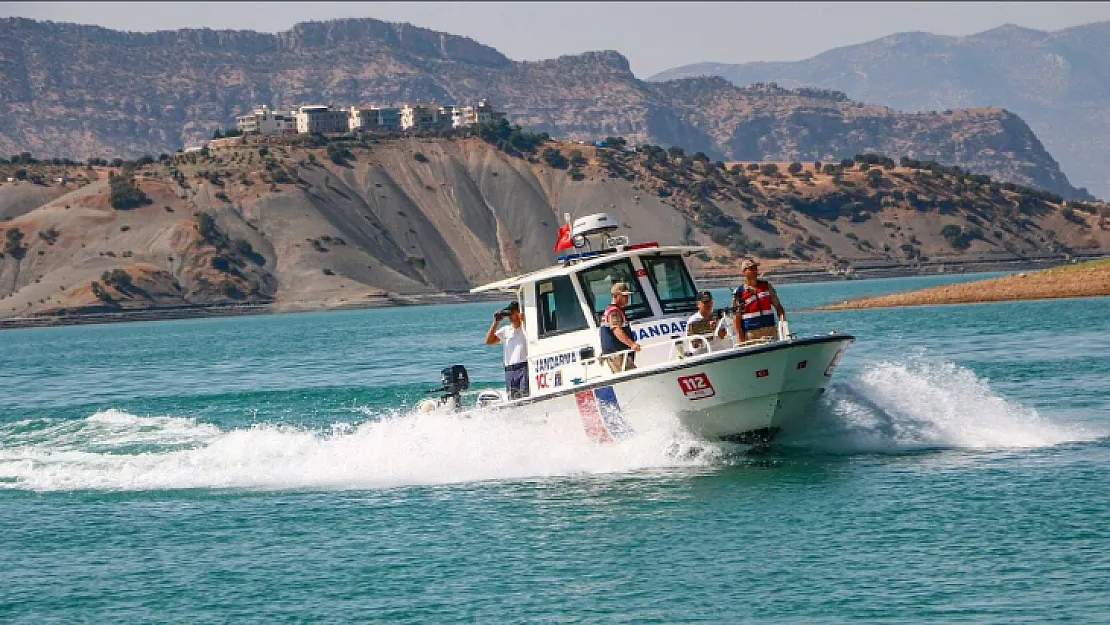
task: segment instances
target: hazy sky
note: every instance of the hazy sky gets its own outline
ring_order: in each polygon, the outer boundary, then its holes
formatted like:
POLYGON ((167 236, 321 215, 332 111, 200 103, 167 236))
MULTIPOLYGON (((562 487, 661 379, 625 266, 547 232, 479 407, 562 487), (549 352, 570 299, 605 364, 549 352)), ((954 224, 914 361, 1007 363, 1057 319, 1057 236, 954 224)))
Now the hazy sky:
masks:
POLYGON ((934 2, 775 3, 553 2, 453 2, 449 3, 261 2, 242 3, 84 2, 0 2, 0 15, 100 25, 115 29, 145 31, 198 27, 244 29, 273 32, 287 29, 297 22, 345 17, 369 17, 411 24, 467 36, 495 48, 514 60, 537 60, 590 50, 615 49, 629 58, 633 72, 642 78, 671 67, 701 61, 739 62, 765 60, 800 60, 834 47, 863 42, 901 31, 918 30, 947 35, 969 35, 1007 23, 1048 31, 1110 18, 1110 3, 1018 2, 1014 3, 934 2))

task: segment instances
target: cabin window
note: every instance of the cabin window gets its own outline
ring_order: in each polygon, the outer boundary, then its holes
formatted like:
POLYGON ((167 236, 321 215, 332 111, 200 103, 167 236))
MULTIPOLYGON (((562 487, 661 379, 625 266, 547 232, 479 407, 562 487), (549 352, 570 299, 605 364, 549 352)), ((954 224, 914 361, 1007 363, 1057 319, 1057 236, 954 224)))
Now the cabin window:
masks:
POLYGON ((535 283, 539 315, 538 336, 543 337, 585 329, 588 325, 571 279, 567 276, 559 276, 535 283))
POLYGON ((611 302, 611 286, 617 282, 625 282, 633 293, 629 298, 629 302, 625 309, 626 316, 630 321, 649 317, 653 314, 646 301, 631 261, 626 258, 587 269, 579 273, 580 284, 597 319, 611 302))
POLYGON ((697 308, 695 287, 684 263, 680 256, 655 256, 641 258, 664 314, 694 312, 697 308))

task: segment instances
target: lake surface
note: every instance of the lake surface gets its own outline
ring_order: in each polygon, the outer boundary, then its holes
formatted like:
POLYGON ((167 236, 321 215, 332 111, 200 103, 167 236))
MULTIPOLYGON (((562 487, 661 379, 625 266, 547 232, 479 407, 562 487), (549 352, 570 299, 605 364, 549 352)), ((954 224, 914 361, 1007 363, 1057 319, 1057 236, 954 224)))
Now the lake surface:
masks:
POLYGON ((635 424, 634 438, 604 446, 532 414, 506 414, 457 419, 409 413, 445 366, 462 362, 478 387, 501 384, 500 348, 481 344, 495 303, 0 331, 0 623, 144 622, 656 622, 1110 622, 1110 298, 817 313, 799 309, 863 294, 877 294, 985 276, 937 276, 778 286, 794 333, 838 331, 855 335, 807 432, 782 437, 769 455, 745 456, 730 446, 694 440, 666 413, 635 424))

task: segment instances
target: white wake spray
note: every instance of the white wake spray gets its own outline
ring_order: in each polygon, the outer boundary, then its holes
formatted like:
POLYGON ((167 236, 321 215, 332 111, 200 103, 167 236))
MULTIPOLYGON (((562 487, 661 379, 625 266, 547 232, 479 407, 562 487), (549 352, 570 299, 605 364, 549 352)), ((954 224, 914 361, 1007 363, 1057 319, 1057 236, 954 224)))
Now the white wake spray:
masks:
MULTIPOLYGON (((698 441, 683 430, 675 416, 638 409, 625 414, 635 434, 615 443, 601 444, 588 440, 577 413, 549 414, 535 406, 523 410, 476 412, 467 417, 416 413, 379 414, 367 409, 357 422, 333 424, 326 432, 269 423, 230 431, 187 418, 167 416, 141 417, 114 409, 76 420, 19 422, 0 425, 0 488, 46 491, 69 490, 152 490, 197 488, 318 489, 353 489, 634 472, 715 467, 734 463, 737 447, 698 441)), ((894 453, 927 449, 1001 450, 1040 447, 1099 438, 1106 434, 1056 423, 1032 409, 1001 397, 970 370, 948 363, 915 359, 911 364, 883 362, 868 367, 856 377, 832 387, 815 411, 813 425, 803 432, 784 434, 775 445, 797 449, 843 453, 873 452, 894 453)))
POLYGON ((1047 447, 1064 443, 1098 439, 1105 434, 1081 426, 1056 423, 1033 409, 1005 398, 992 391, 987 382, 970 370, 949 362, 932 362, 919 356, 908 363, 884 362, 869 366, 855 378, 830 388, 813 428, 795 437, 790 437, 787 442, 807 448, 838 452, 898 452, 928 449, 996 450, 1047 447))
POLYGON ((12 426, 0 429, 0 487, 47 491, 84 489, 103 490, 150 490, 192 488, 245 488, 278 489, 303 488, 352 489, 589 474, 624 473, 640 470, 704 466, 712 462, 719 449, 686 437, 675 418, 665 415, 635 415, 637 433, 629 439, 605 445, 588 440, 577 415, 543 415, 523 411, 479 412, 467 417, 425 414, 376 415, 360 424, 337 423, 326 433, 288 426, 264 425, 227 431, 189 419, 170 417, 140 417, 113 410, 97 413, 83 420, 63 422, 36 429, 34 437, 14 435, 12 426), (148 447, 139 453, 128 452, 140 443, 148 447))

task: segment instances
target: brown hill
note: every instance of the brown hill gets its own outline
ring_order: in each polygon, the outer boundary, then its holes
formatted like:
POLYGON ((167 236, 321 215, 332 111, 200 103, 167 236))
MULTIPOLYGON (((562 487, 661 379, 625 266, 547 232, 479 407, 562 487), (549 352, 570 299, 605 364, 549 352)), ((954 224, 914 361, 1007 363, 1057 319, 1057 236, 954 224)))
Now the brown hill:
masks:
POLYGON ((896 293, 874 297, 865 297, 817 307, 817 310, 838 310, 926 305, 972 303, 1082 297, 1110 296, 1110 261, 1101 260, 1025 273, 1013 274, 996 278, 941 286, 907 292, 896 293))
POLYGON ((397 103, 414 100, 462 103, 489 97, 518 124, 571 140, 593 140, 608 135, 705 151, 713 158, 758 160, 839 159, 867 151, 936 160, 1021 184, 1031 184, 1068 197, 1085 197, 1070 185, 1056 163, 1019 118, 1002 110, 985 110, 966 115, 910 115, 848 101, 841 95, 809 90, 739 89, 720 79, 648 83, 635 78, 625 58, 616 52, 594 52, 537 62, 516 62, 468 38, 364 18, 303 23, 279 34, 189 29, 151 33, 126 33, 97 27, 9 18, 0 20, 0 98, 9 120, 0 131, 0 153, 30 151, 39 156, 128 158, 165 152, 206 139, 257 103, 287 108, 306 103, 397 103))
MULTIPOLYGON (((279 308, 369 305, 415 301, 440 293, 460 293, 476 285, 553 263, 552 246, 564 212, 576 216, 604 210, 618 215, 632 239, 707 243, 712 253, 693 261, 699 274, 734 273, 738 256, 751 253, 794 268, 840 269, 861 262, 915 263, 927 258, 1019 258, 1025 254, 1110 249, 1110 212, 1100 205, 1068 202, 1044 192, 992 181, 956 170, 910 162, 901 167, 874 157, 836 165, 772 163, 728 164, 649 145, 637 151, 563 143, 525 146, 526 154, 510 155, 479 138, 333 139, 306 137, 293 140, 228 139, 206 152, 177 155, 134 168, 70 167, 64 185, 53 182, 54 165, 22 165, 41 182, 0 182, 0 214, 7 214, 2 200, 36 185, 44 203, 0 224, 0 316, 241 302, 270 303, 279 308)), ((0 181, 17 166, 0 165, 0 181)))
POLYGON ((1018 115, 1031 126, 1076 185, 1089 187, 1099 197, 1110 197, 1110 182, 1105 173, 1105 165, 1110 159, 1110 109, 1105 105, 1110 95, 1110 22, 1103 21, 1046 32, 1008 24, 968 36, 949 36, 918 32, 901 32, 864 43, 831 49, 808 59, 793 62, 699 63, 665 71, 647 80, 661 80, 708 75, 719 75, 738 85, 773 82, 786 87, 804 86, 838 90, 857 100, 885 105, 904 111, 923 111, 1000 105, 1018 115))

